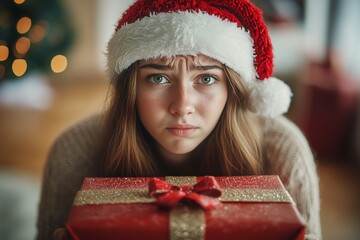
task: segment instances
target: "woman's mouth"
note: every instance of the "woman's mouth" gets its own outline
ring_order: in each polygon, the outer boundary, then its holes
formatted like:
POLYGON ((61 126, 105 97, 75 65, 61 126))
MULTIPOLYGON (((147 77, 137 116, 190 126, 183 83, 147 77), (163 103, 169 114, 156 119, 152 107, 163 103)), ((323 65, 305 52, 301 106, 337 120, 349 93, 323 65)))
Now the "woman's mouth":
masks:
POLYGON ((199 128, 191 125, 182 125, 180 126, 176 126, 167 128, 167 129, 172 135, 180 137, 188 137, 195 133, 195 131, 199 128))

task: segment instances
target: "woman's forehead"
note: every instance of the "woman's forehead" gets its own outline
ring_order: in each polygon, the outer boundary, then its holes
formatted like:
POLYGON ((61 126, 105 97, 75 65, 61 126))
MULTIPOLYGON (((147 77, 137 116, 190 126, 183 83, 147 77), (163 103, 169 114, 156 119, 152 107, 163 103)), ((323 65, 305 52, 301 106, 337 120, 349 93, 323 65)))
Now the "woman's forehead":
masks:
POLYGON ((170 66, 174 66, 185 63, 189 66, 197 66, 216 65, 222 68, 222 63, 212 58, 208 57, 204 55, 198 55, 194 56, 188 55, 184 56, 183 55, 179 56, 169 57, 164 57, 154 58, 143 60, 140 61, 140 66, 146 64, 158 64, 170 66))

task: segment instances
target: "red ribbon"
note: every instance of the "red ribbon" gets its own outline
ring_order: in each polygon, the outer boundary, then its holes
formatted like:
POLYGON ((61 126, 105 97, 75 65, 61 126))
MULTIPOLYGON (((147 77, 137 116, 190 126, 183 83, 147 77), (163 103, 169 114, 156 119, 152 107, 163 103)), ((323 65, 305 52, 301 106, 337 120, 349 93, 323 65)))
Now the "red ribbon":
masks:
POLYGON ((221 191, 219 186, 215 178, 211 176, 206 176, 200 181, 192 186, 176 186, 169 183, 163 180, 156 178, 151 179, 149 183, 149 195, 152 197, 157 198, 156 203, 159 206, 167 209, 171 209, 178 205, 180 201, 181 202, 187 204, 194 202, 200 206, 205 210, 214 208, 216 205, 220 204, 218 197, 222 196, 221 195, 221 191))

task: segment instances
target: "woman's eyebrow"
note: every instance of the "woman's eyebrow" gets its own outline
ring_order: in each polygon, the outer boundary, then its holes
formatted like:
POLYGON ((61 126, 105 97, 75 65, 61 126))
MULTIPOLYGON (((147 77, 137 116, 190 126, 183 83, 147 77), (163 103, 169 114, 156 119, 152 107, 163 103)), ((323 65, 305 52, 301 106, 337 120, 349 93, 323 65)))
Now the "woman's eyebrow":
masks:
POLYGON ((198 70, 202 71, 206 70, 217 69, 223 70, 223 68, 217 65, 198 65, 196 66, 197 65, 193 66, 189 69, 192 70, 198 70))
MULTIPOLYGON (((145 64, 139 67, 141 68, 139 69, 150 68, 158 70, 169 70, 174 68, 174 66, 168 65, 158 64, 152 63, 148 63, 150 64, 145 64)), ((191 65, 189 68, 189 70, 194 71, 202 71, 214 69, 218 69, 222 70, 223 68, 217 65, 191 65)))
POLYGON ((140 69, 149 68, 160 70, 167 70, 172 69, 172 67, 168 65, 157 64, 149 63, 150 64, 145 64, 141 66, 140 65, 140 69))

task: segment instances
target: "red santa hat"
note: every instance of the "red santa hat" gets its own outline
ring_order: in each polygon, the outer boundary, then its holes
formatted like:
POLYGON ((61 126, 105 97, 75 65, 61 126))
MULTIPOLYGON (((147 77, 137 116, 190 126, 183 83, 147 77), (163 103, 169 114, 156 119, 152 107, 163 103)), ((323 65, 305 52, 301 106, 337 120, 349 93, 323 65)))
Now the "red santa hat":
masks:
POLYGON ((292 94, 290 88, 280 80, 272 76, 273 72, 273 57, 271 41, 260 10, 247 0, 137 0, 124 14, 119 21, 114 34, 108 44, 108 69, 112 81, 116 81, 116 76, 133 63, 139 60, 160 57, 170 57, 178 55, 194 55, 202 54, 217 60, 236 71, 241 77, 250 91, 250 110, 259 115, 274 117, 283 114, 288 110, 292 94))

